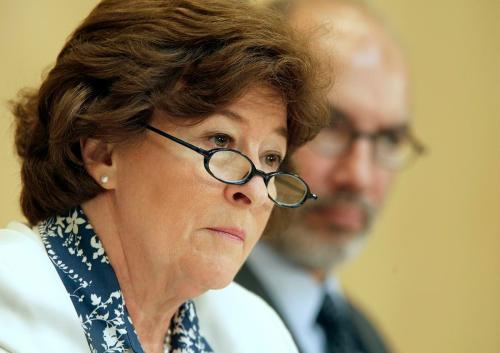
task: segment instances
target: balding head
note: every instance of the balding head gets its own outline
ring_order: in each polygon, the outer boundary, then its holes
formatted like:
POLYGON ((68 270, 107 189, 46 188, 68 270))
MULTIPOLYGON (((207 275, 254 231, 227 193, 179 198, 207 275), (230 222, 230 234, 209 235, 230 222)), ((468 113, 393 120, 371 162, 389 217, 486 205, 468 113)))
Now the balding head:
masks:
POLYGON ((312 47, 327 69, 326 74, 331 75, 333 84, 328 97, 332 112, 332 128, 324 130, 312 141, 298 150, 291 159, 296 170, 320 197, 318 201, 305 206, 293 215, 290 226, 285 235, 273 238, 271 242, 285 255, 297 263, 322 274, 356 253, 368 232, 377 212, 382 205, 393 180, 400 151, 410 145, 406 128, 409 108, 407 67, 400 47, 380 19, 364 5, 354 1, 310 0, 278 1, 280 7, 293 27, 311 37, 312 47))
POLYGON ((310 34, 313 41, 312 47, 329 69, 334 83, 329 95, 330 100, 337 108, 349 113, 352 109, 365 114, 375 114, 382 118, 391 116, 390 124, 393 118, 406 119, 408 111, 408 76, 406 63, 401 48, 382 21, 363 4, 354 1, 300 0, 291 2, 287 12, 290 23, 301 32, 310 34))

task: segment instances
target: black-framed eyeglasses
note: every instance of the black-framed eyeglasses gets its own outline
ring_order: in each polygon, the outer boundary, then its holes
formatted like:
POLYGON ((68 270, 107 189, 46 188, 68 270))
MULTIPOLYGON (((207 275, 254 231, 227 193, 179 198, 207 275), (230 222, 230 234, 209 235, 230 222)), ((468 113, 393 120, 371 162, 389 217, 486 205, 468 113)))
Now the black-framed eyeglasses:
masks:
POLYGON ((373 145, 374 161, 381 166, 388 169, 395 170, 401 169, 409 164, 418 156, 424 153, 426 149, 423 144, 416 139, 412 134, 408 125, 400 125, 370 133, 358 130, 352 124, 342 113, 332 108, 331 110, 332 120, 331 125, 320 132, 310 145, 316 152, 327 157, 334 157, 341 156, 348 152, 356 140, 364 138, 370 140, 373 145))
POLYGON ((317 195, 313 194, 304 180, 295 174, 282 172, 278 171, 267 173, 256 168, 253 162, 245 155, 239 151, 227 148, 217 148, 208 150, 198 147, 165 132, 150 125, 146 125, 147 129, 184 146, 200 154, 204 157, 204 166, 207 172, 213 177, 223 183, 241 185, 247 183, 256 175, 262 177, 268 192, 268 196, 278 207, 293 208, 301 206, 308 199, 317 199, 317 195))

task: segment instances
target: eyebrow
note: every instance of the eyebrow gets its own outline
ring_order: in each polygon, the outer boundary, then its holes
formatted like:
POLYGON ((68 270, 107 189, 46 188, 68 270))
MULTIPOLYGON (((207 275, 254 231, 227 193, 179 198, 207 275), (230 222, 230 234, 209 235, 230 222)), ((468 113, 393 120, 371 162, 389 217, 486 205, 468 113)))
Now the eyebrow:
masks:
MULTIPOLYGON (((240 122, 244 122, 246 119, 244 117, 237 113, 231 110, 227 109, 224 109, 218 112, 220 114, 231 119, 240 122)), ((274 130, 274 132, 288 140, 289 136, 288 135, 288 131, 286 127, 279 127, 274 130)))
MULTIPOLYGON (((330 127, 333 127, 336 122, 345 123, 351 128, 356 129, 352 121, 347 114, 339 110, 333 106, 329 106, 330 114, 330 127)), ((410 124, 407 122, 402 122, 400 123, 391 125, 391 126, 381 128, 377 131, 383 132, 390 131, 410 130, 410 124)))
POLYGON ((329 109, 330 121, 330 125, 332 125, 336 122, 344 122, 349 124, 352 125, 352 123, 348 117, 345 113, 330 105, 329 109))

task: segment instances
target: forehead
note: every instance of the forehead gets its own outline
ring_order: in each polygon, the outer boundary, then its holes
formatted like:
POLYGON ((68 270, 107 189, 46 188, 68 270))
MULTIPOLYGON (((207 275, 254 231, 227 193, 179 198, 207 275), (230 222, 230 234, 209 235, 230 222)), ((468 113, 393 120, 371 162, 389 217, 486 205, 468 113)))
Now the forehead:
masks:
POLYGON ((334 83, 329 92, 329 102, 338 110, 344 113, 358 128, 368 130, 399 125, 405 122, 408 116, 409 104, 408 95, 408 76, 405 58, 399 45, 381 21, 363 7, 350 3, 323 1, 316 1, 322 7, 294 13, 293 20, 297 27, 303 29, 314 29, 313 46, 332 73, 334 83))
POLYGON ((334 84, 331 88, 328 97, 331 104, 344 113, 361 129, 373 129, 387 127, 406 122, 409 107, 408 76, 404 60, 398 47, 385 36, 379 32, 374 32, 356 36, 345 33, 343 39, 337 38, 337 47, 326 46, 330 48, 327 52, 333 60, 331 66, 334 76, 334 84), (339 47, 343 47, 343 52, 339 53, 339 47))
POLYGON ((257 83, 248 87, 241 96, 230 104, 229 106, 239 110, 246 110, 250 111, 261 110, 267 110, 281 116, 285 115, 286 107, 280 92, 265 84, 257 83))
POLYGON ((155 110, 153 118, 161 117, 161 120, 169 122, 172 126, 183 127, 203 126, 222 120, 226 123, 233 126, 239 125, 248 130, 274 130, 285 137, 287 137, 287 109, 282 97, 277 90, 264 84, 257 83, 245 89, 241 95, 229 104, 221 106, 213 113, 202 117, 184 118, 175 118, 160 110, 155 110))
POLYGON ((249 128, 253 128, 259 130, 264 130, 268 129, 272 130, 279 129, 284 136, 287 137, 286 131, 287 121, 287 110, 281 95, 275 89, 263 84, 256 84, 249 87, 242 96, 224 108, 218 111, 223 115, 227 116, 249 128))
POLYGON ((328 98, 331 105, 337 110, 346 115, 356 127, 366 130, 373 130, 402 124, 406 122, 408 118, 409 110, 408 94, 406 84, 406 79, 403 74, 384 72, 370 72, 367 70, 350 70, 339 75, 334 86, 330 90, 328 98))

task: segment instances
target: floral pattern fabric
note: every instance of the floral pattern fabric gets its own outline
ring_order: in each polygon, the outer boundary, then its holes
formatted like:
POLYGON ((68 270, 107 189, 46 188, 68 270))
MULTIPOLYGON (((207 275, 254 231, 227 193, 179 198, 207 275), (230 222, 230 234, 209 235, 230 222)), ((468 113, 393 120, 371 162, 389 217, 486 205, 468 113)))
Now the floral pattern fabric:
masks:
MULTIPOLYGON (((67 215, 52 217, 39 224, 38 228, 47 253, 58 273, 71 299, 82 325, 91 353, 118 353, 130 351, 137 353, 144 353, 125 304, 116 276, 98 236, 93 229, 82 209, 78 207, 70 211, 67 215)), ((170 353, 213 353, 208 343, 200 334, 198 320, 193 301, 187 301, 178 309, 171 323, 170 353)))

